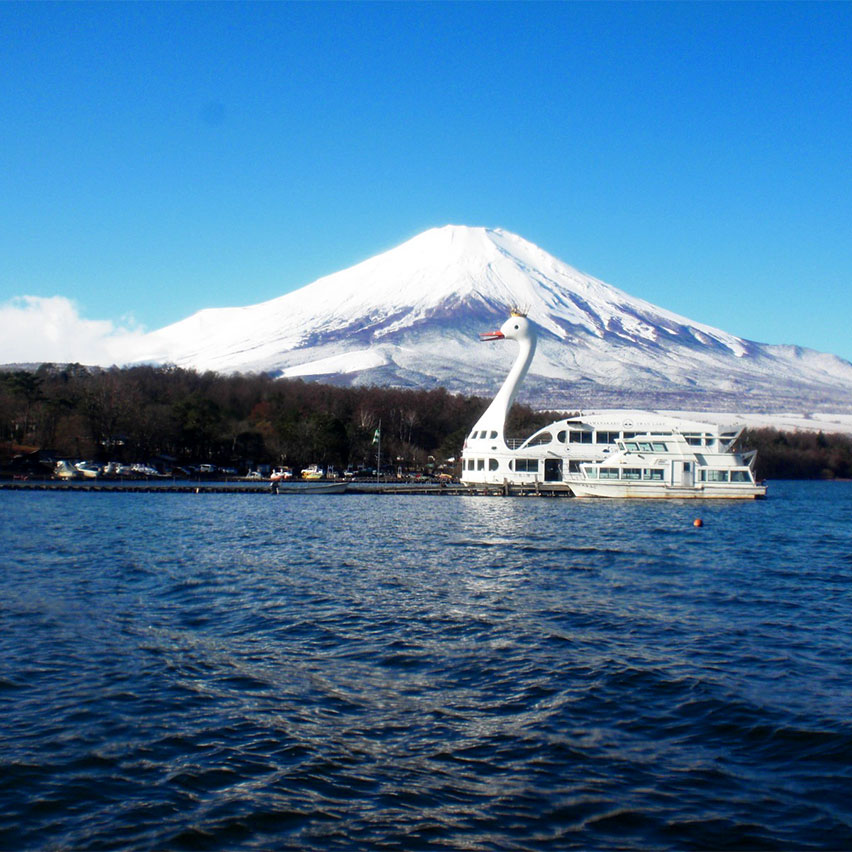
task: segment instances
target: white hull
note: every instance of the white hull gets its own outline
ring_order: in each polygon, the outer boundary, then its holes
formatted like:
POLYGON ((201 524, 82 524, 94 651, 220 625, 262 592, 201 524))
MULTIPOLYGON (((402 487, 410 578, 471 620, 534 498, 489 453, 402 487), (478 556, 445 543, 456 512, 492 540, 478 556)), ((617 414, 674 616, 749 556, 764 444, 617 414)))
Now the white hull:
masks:
POLYGON ((281 483, 275 493, 282 495, 321 494, 340 494, 346 492, 348 485, 346 482, 329 482, 329 483, 310 481, 303 482, 281 483))
POLYGON ((595 497, 599 498, 650 499, 756 499, 764 497, 766 493, 766 486, 748 483, 704 484, 693 486, 672 486, 661 483, 592 482, 588 481, 579 482, 571 481, 569 484, 574 495, 582 498, 595 497))

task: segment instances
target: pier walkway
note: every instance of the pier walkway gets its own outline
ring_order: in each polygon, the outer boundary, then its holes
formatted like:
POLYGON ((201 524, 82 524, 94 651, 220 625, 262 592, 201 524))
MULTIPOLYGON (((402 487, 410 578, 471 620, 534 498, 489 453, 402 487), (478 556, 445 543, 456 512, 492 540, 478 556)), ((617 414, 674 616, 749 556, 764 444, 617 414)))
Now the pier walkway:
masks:
MULTIPOLYGON (((0 481, 0 491, 40 491, 86 493, 172 493, 199 494, 252 494, 272 496, 305 496, 320 493, 299 489, 300 483, 281 484, 276 495, 267 484, 249 483, 166 481, 82 481, 62 482, 49 480, 37 481, 0 481)), ((335 496, 380 494, 387 495, 517 496, 556 497, 573 497, 569 487, 560 483, 534 483, 527 485, 473 485, 426 483, 376 483, 357 482, 349 483, 345 492, 335 496)))

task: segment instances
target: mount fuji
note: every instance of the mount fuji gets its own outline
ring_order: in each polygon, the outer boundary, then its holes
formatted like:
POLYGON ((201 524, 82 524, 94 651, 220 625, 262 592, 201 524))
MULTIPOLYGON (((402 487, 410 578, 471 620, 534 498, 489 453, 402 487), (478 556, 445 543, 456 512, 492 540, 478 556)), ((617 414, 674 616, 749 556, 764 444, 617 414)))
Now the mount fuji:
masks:
POLYGON ((662 309, 574 269, 517 235, 494 228, 448 226, 426 231, 395 248, 273 300, 242 308, 207 309, 145 336, 136 363, 165 363, 225 373, 260 372, 346 385, 365 384, 425 388, 442 386, 451 391, 492 396, 516 355, 511 344, 478 344, 478 333, 501 325, 510 307, 522 308, 537 328, 540 345, 521 392, 522 401, 552 409, 599 406, 709 409, 735 411, 817 409, 845 410, 852 407, 852 364, 835 356, 795 346, 763 344, 741 338, 662 309))

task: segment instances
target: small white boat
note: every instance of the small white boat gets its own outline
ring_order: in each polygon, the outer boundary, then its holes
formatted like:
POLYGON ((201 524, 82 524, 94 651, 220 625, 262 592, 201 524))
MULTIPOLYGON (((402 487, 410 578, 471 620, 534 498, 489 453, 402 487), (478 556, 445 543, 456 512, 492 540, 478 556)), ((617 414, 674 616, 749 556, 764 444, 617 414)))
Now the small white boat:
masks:
POLYGON ((322 468, 315 464, 313 464, 302 470, 300 474, 303 480, 315 481, 323 478, 324 472, 322 468))
POLYGON ((756 482, 753 469, 756 452, 736 453, 730 449, 736 438, 725 447, 715 450, 691 445, 683 434, 670 432, 659 435, 650 434, 616 442, 616 451, 603 461, 583 463, 579 473, 570 475, 567 481, 576 497, 657 498, 692 498, 755 499, 766 495, 766 484, 756 482))
POLYGON ((81 473, 84 478, 97 478, 101 473, 101 467, 91 462, 85 461, 81 461, 74 464, 74 468, 81 473))
POLYGON ((272 489, 274 494, 289 495, 320 494, 338 494, 345 493, 349 484, 345 481, 339 482, 326 482, 306 481, 304 482, 295 482, 283 484, 276 482, 272 482, 272 489))
POLYGON ((69 480, 83 477, 83 473, 66 460, 60 460, 55 463, 53 475, 58 478, 64 480, 69 480))

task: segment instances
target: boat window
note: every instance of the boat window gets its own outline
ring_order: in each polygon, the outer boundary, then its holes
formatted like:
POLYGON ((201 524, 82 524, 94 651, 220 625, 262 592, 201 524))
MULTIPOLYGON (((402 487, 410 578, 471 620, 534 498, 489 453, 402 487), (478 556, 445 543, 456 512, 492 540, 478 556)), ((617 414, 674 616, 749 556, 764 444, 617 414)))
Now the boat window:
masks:
POLYGON ((498 462, 497 460, 492 458, 493 459, 489 459, 488 466, 489 464, 489 470, 492 471, 497 471, 498 469, 498 462))
POLYGON ((653 442, 652 446, 654 452, 667 452, 667 445, 662 442, 653 442))
POLYGON ((649 442, 638 442, 638 447, 639 451, 644 452, 652 452, 652 444, 649 442))
POLYGON ((633 480, 639 480, 641 476, 641 468, 623 468, 622 471, 622 479, 633 480))
POLYGON ((470 470, 474 470, 475 465, 473 459, 468 459, 467 462, 467 469, 470 470))
POLYGON ((477 470, 484 470, 484 459, 477 459, 477 470))
POLYGON ((592 460, 586 459, 578 459, 576 460, 569 460, 568 471, 574 473, 579 473, 581 470, 581 465, 586 464, 592 463, 592 460))
POLYGON ((635 452, 639 450, 639 443, 631 441, 629 442, 625 442, 624 447, 629 451, 635 452))
POLYGON ((517 458, 515 466, 515 471, 517 472, 538 473, 538 459, 528 458, 517 458))
POLYGON ((622 435, 623 440, 624 439, 630 439, 635 438, 635 437, 637 433, 633 431, 625 431, 622 435))
POLYGON ((585 473, 587 478, 594 479, 598 478, 598 470, 595 466, 591 465, 585 468, 585 473))
POLYGON ((570 430, 569 435, 569 439, 571 443, 586 443, 590 444, 593 443, 593 434, 591 431, 579 430, 570 430))
POLYGON ((477 439, 479 435, 479 433, 478 431, 474 431, 472 434, 472 439, 477 439))
POLYGON ((728 482, 728 470, 714 470, 712 469, 707 471, 707 480, 711 482, 728 482))
POLYGON ((567 433, 565 430, 562 430, 557 433, 557 440, 561 443, 566 443, 567 433))
POLYGON ((659 468, 652 468, 650 469, 643 469, 642 474, 643 480, 650 481, 663 481, 663 469, 659 468))
POLYGON ((695 446, 699 446, 703 443, 700 435, 689 434, 685 434, 684 437, 689 445, 695 446))
POLYGON ((528 444, 529 447, 549 444, 552 440, 552 436, 550 432, 541 432, 531 438, 528 444))
POLYGON ((616 442, 619 437, 619 433, 614 431, 597 431, 595 437, 595 442, 599 444, 611 444, 616 442))
POLYGON ((492 439, 496 439, 498 434, 496 430, 492 430, 490 433, 490 438, 492 439))
POLYGON ((752 482, 749 470, 732 470, 731 473, 731 482, 752 482))
POLYGON ((599 469, 600 477, 602 479, 619 479, 619 472, 618 468, 605 468, 603 467, 599 469))

